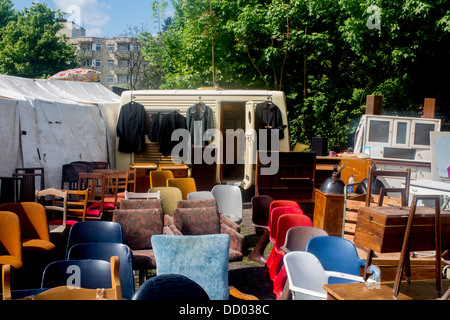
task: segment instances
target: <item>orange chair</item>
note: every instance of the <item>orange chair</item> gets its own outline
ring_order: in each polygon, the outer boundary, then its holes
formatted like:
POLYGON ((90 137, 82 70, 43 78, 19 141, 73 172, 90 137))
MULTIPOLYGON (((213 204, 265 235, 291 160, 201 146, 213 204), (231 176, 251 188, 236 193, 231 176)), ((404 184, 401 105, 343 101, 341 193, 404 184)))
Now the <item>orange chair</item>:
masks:
POLYGON ((45 207, 39 203, 33 202, 23 202, 19 203, 11 203, 0 205, 0 211, 10 211, 18 215, 20 223, 20 228, 22 247, 22 258, 24 269, 23 275, 27 279, 21 279, 30 286, 35 286, 39 285, 41 276, 45 266, 56 258, 58 253, 55 246, 50 240, 50 236, 45 207))
POLYGON ((174 177, 173 172, 170 170, 158 170, 154 171, 150 171, 149 177, 150 179, 150 188, 161 187, 166 187, 167 185, 167 180, 169 179, 173 179, 174 177))
POLYGON ((195 180, 192 178, 173 178, 167 180, 167 186, 170 187, 176 187, 180 189, 182 193, 183 199, 183 200, 187 200, 187 195, 192 192, 196 192, 197 190, 195 180))
POLYGON ((11 265, 11 267, 15 269, 19 269, 23 267, 22 258, 22 249, 20 235, 20 226, 19 217, 12 212, 6 211, 0 211, 0 265, 11 265))
POLYGON ((0 211, 10 211, 18 215, 20 222, 22 245, 24 253, 33 251, 34 252, 50 252, 55 250, 55 246, 50 240, 49 229, 46 214, 45 207, 39 203, 33 202, 23 202, 19 203, 11 203, 0 205, 0 211))

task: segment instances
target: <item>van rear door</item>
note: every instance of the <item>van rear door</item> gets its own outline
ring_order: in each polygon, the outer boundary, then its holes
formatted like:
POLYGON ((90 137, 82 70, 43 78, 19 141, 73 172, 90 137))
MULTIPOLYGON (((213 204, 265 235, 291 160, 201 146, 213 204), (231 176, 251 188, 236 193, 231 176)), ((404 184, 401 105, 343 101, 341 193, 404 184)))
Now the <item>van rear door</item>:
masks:
POLYGON ((256 160, 257 138, 255 128, 255 108, 256 104, 253 102, 246 102, 245 111, 245 158, 244 179, 241 185, 243 189, 247 189, 251 187, 254 183, 255 176, 256 160))

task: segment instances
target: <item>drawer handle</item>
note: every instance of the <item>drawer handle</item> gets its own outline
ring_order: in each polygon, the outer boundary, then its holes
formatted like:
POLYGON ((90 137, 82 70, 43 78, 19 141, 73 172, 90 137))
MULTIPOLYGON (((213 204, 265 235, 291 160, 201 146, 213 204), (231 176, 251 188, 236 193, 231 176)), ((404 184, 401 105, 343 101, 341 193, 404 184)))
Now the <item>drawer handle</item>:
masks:
POLYGON ((373 217, 370 213, 366 219, 367 222, 371 222, 373 218, 373 217))

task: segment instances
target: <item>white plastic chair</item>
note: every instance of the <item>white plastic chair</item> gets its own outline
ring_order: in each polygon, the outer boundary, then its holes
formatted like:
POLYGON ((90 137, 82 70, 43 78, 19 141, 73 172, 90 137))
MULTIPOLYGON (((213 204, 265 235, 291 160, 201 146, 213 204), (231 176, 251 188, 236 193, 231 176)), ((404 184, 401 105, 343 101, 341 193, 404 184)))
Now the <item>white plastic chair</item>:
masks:
POLYGON ((211 191, 213 195, 216 200, 219 212, 226 216, 239 225, 242 221, 243 215, 243 207, 241 190, 238 186, 228 185, 215 185, 211 191))
POLYGON ((211 199, 215 199, 211 191, 197 191, 193 192, 190 192, 187 196, 187 200, 198 200, 211 199))
MULTIPOLYGON (((357 281, 361 282, 365 282, 362 277, 338 272, 324 270, 319 260, 311 253, 303 251, 294 251, 286 254, 283 258, 288 278, 289 289, 292 293, 292 298, 295 300, 323 300, 327 299, 327 294, 323 286, 328 283, 329 277, 334 277, 357 281)), ((368 282, 375 283, 375 281, 369 278, 368 282)))
POLYGON ((141 193, 131 192, 125 191, 125 198, 126 200, 131 199, 160 199, 160 191, 154 192, 141 193))

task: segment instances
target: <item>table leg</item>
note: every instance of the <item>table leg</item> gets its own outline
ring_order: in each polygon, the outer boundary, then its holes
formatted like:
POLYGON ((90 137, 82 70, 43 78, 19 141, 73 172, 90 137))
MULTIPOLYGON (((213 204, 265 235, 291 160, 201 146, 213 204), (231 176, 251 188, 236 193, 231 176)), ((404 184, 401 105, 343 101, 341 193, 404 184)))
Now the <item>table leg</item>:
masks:
POLYGON ((370 274, 371 273, 367 271, 372 263, 372 259, 374 254, 374 251, 370 249, 367 255, 366 262, 364 269, 364 271, 363 278, 366 282, 368 278, 370 274))

